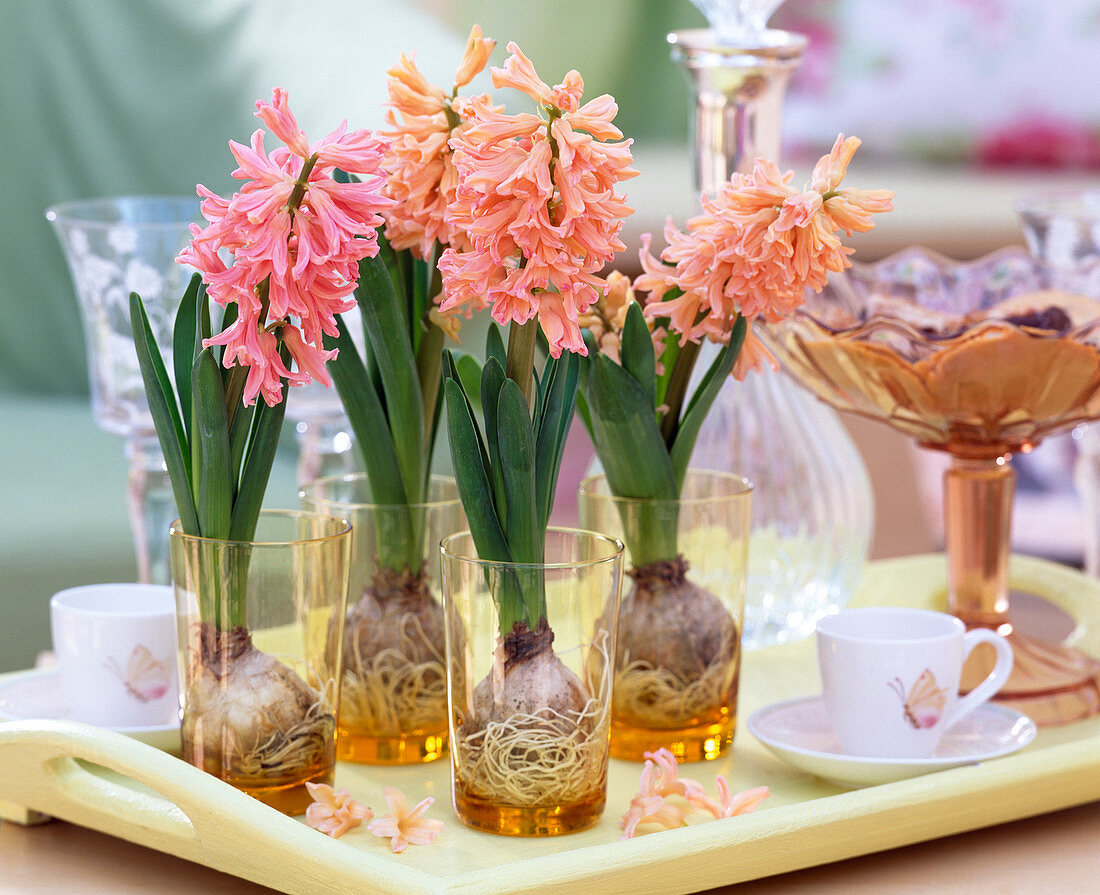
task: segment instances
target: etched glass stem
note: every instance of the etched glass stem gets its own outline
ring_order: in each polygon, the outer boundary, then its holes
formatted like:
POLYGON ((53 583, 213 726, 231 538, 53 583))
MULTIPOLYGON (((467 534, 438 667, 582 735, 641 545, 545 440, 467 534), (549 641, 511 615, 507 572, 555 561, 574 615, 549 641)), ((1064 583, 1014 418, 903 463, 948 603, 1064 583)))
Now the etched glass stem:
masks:
POLYGON ((170 584, 171 580, 168 533, 170 525, 177 515, 176 505, 166 466, 155 431, 137 430, 126 438, 125 452, 129 465, 127 495, 127 501, 136 554, 138 581, 144 583, 170 584))

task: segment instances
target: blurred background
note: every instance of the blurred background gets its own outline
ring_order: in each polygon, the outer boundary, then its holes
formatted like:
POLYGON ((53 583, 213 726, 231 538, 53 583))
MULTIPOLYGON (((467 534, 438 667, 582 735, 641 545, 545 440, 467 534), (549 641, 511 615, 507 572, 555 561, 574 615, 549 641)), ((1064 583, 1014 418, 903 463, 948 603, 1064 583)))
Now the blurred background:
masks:
MULTIPOLYGON (((623 269, 634 270, 638 234, 659 231, 668 214, 681 224, 696 208, 688 143, 690 95, 683 73, 669 58, 667 32, 704 25, 702 16, 688 0, 264 0, 94 0, 0 0, 0 163, 6 175, 0 235, 0 671, 29 667, 49 642, 47 602, 57 589, 81 583, 134 580, 134 557, 125 502, 126 465, 118 439, 96 428, 89 406, 87 364, 79 312, 65 261, 43 210, 60 201, 126 194, 193 194, 197 182, 225 195, 233 190, 228 139, 246 142, 257 125, 253 102, 283 85, 306 133, 316 140, 346 117, 353 128, 383 125, 386 71, 404 51, 437 83, 449 85, 471 23, 498 40, 497 65, 507 41, 515 39, 551 83, 573 67, 584 75, 587 97, 610 92, 619 100, 618 124, 634 142, 639 177, 626 185, 637 214, 628 223, 623 269)), ((788 0, 771 24, 807 34, 810 46, 787 95, 784 164, 803 178, 841 130, 865 141, 845 184, 896 190, 896 209, 871 233, 852 239, 858 260, 874 260, 908 245, 923 244, 957 258, 972 258, 1023 239, 1011 203, 1029 192, 1100 185, 1100 4, 1092 0, 925 0, 788 0)), ((881 425, 849 421, 874 483, 877 511, 873 558, 937 548, 939 474, 934 457, 921 459, 907 441, 881 425)), ((1069 475, 1074 446, 1068 437, 1047 443, 1029 459, 1030 479, 1022 476, 1016 525, 1017 547, 1072 562, 1081 560, 1078 502, 1069 475)), ((269 503, 296 504, 292 438, 271 481, 269 503)), ((584 445, 578 446, 564 480, 585 466, 584 445)))

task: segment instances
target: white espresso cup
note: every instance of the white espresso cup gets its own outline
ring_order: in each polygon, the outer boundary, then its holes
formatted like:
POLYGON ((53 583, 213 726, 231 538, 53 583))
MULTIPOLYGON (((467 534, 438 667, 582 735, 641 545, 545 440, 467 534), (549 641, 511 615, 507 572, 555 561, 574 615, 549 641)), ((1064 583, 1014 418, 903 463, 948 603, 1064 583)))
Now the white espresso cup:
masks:
POLYGON ((77 586, 57 593, 50 600, 51 629, 62 694, 71 719, 105 727, 124 728, 165 726, 178 723, 179 699, 177 680, 175 602, 171 586, 122 583, 77 586))
POLYGON ((871 607, 845 610, 819 620, 816 630, 819 666, 826 712, 844 754, 863 757, 920 759, 932 756, 945 732, 996 694, 1008 679, 1013 665, 1012 649, 1006 639, 987 628, 968 631, 958 618, 936 611, 894 607, 871 607), (989 643, 996 651, 996 665, 982 683, 963 698, 958 695, 961 672, 966 657, 980 643, 989 643))

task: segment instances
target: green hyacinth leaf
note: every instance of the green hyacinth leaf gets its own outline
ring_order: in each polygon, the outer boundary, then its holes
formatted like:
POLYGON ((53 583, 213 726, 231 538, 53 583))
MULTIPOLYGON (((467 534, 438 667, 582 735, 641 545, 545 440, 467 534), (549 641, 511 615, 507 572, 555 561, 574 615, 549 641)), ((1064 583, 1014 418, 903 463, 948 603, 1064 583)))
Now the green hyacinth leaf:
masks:
POLYGON ((197 508, 202 537, 223 539, 229 536, 236 486, 231 467, 231 451, 224 385, 217 361, 210 349, 204 349, 195 361, 192 369, 191 384, 196 414, 196 430, 193 437, 201 444, 197 508))
POLYGON ((395 445, 391 437, 387 418, 380 399, 343 319, 337 314, 338 335, 334 338, 325 338, 325 348, 337 348, 338 355, 327 363, 327 368, 339 394, 364 462, 373 502, 379 504, 409 504, 395 445))
POLYGON ((391 433, 406 493, 417 494, 424 479, 426 467, 423 403, 416 363, 408 340, 397 335, 408 331, 404 312, 384 264, 379 259, 366 259, 360 264, 361 278, 356 295, 371 349, 381 379, 388 423, 387 429, 391 433))
POLYGON ((553 505, 565 444, 577 403, 579 378, 582 361, 578 355, 567 352, 557 359, 551 358, 544 367, 542 396, 539 415, 536 419, 536 460, 535 465, 536 505, 538 510, 540 530, 545 530, 553 505))
MULTIPOLYGON (((273 407, 269 406, 261 398, 256 401, 251 437, 242 470, 236 500, 234 504, 229 536, 230 540, 249 541, 253 539, 280 436, 285 415, 287 402, 285 398, 273 407)), ((284 392, 287 387, 284 382, 284 392)))
POLYGON ((613 493, 622 497, 676 499, 678 492, 671 462, 647 394, 633 377, 606 356, 596 355, 589 366, 587 398, 598 452, 613 493))
POLYGON ((689 401, 680 421, 672 447, 669 453, 677 484, 677 490, 682 485, 701 426, 727 378, 732 370, 746 335, 747 323, 744 317, 739 316, 732 329, 729 341, 723 348, 707 370, 689 401))
POLYGON ((499 391, 494 432, 486 416, 486 437, 491 444, 495 437, 499 447, 499 462, 503 491, 507 512, 504 521, 505 533, 513 560, 517 562, 538 563, 543 559, 543 543, 536 504, 535 471, 535 442, 527 404, 517 384, 510 379, 505 379, 499 391))
POLYGON ((173 327, 173 370, 179 402, 186 433, 190 438, 192 418, 189 409, 191 405, 191 374, 193 365, 201 348, 199 325, 199 303, 206 304, 205 292, 200 275, 196 273, 191 278, 178 308, 173 327))
POLYGON ((627 312, 621 336, 620 351, 622 368, 636 380, 646 394, 651 407, 656 407, 656 359, 651 334, 646 322, 641 305, 632 301, 627 312))
POLYGON ((176 401, 175 393, 140 296, 136 293, 130 293, 131 324, 141 373, 151 414, 165 460, 182 527, 189 534, 200 535, 197 514, 191 488, 191 474, 188 460, 190 451, 185 430, 176 401))
POLYGON ((495 321, 490 323, 488 329, 486 337, 486 359, 491 358, 495 358, 499 363, 503 369, 507 369, 507 352, 500 328, 495 321))
POLYGON ((457 379, 449 374, 444 381, 450 448, 457 483, 474 543, 480 557, 487 560, 511 562, 511 554, 497 513, 489 480, 488 459, 469 404, 457 379))

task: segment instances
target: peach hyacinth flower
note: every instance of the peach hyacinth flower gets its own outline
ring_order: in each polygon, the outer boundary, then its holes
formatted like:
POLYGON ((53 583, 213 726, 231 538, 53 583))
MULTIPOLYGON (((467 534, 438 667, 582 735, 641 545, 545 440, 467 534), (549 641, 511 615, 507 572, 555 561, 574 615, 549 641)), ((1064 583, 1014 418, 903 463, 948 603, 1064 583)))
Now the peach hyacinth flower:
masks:
POLYGON ((372 821, 368 826, 368 831, 377 837, 391 839, 391 848, 394 853, 403 853, 409 845, 429 845, 444 829, 443 821, 422 817, 423 813, 434 803, 433 797, 426 797, 410 810, 406 796, 396 787, 385 787, 382 792, 389 808, 389 813, 372 821))
POLYGON ((389 107, 386 117, 389 128, 382 133, 392 141, 382 163, 389 176, 384 192, 397 202, 385 215, 387 239, 395 250, 410 249, 417 258, 431 259, 437 243, 465 250, 470 247, 462 231, 451 224, 448 206, 453 201, 458 178, 448 140, 463 124, 453 105, 457 92, 485 68, 495 44, 493 40, 483 38, 480 27, 476 25, 471 30, 450 96, 423 76, 412 59, 402 55, 399 64, 388 70, 389 107))
POLYGON ((684 809, 666 801, 666 797, 657 791, 657 784, 660 771, 652 761, 647 760, 641 774, 639 791, 632 800, 620 823, 622 834, 620 838, 624 840, 632 838, 636 835, 638 826, 645 824, 657 824, 666 829, 672 829, 686 825, 684 809))
POLYGON ((256 114, 285 146, 266 153, 263 129, 255 131, 247 147, 230 140, 229 147, 239 166, 232 176, 247 183, 228 200, 199 185, 202 214, 209 223, 204 229, 192 224, 192 240, 176 260, 200 271, 210 296, 223 307, 237 304, 237 317, 232 325, 203 345, 225 345, 224 366, 240 365, 249 367, 243 395, 246 406, 260 394, 272 407, 282 399, 282 379, 297 387, 315 379, 329 386, 325 363, 334 353, 323 350, 323 336, 337 334, 335 315, 352 308, 359 260, 378 253, 375 228, 383 222, 380 213, 393 205, 380 191, 385 178, 381 163, 386 144, 367 130, 348 131, 345 123, 321 140, 310 145, 289 109, 285 90, 275 87, 271 103, 258 101, 256 114), (330 177, 335 167, 358 176, 361 182, 339 184, 330 177), (279 335, 295 362, 289 370, 279 356, 279 335), (226 265, 223 249, 233 254, 233 264, 226 265))
POLYGON ((646 305, 647 316, 670 318, 670 328, 692 342, 705 338, 725 342, 737 315, 775 322, 803 304, 806 287, 821 291, 830 272, 838 272, 851 265, 846 256, 853 251, 841 243, 836 231, 863 232, 872 228, 871 214, 892 210, 892 191, 841 189, 840 184, 860 140, 839 135, 830 153, 816 164, 808 190, 800 191, 792 186, 793 172, 782 174, 772 162, 758 158, 751 174, 735 173, 714 198, 701 197, 702 214, 689 220, 686 234, 668 222, 663 233, 667 243, 658 260, 650 254, 648 237, 643 240, 643 274, 635 282, 635 288, 652 294, 646 305), (683 294, 662 300, 668 292, 679 289, 683 294))
POLYGON ((346 789, 335 790, 330 785, 307 782, 306 787, 314 801, 306 809, 306 822, 308 826, 335 838, 373 817, 371 809, 353 800, 346 789))
POLYGON ((453 226, 465 230, 471 248, 450 247, 443 252, 439 264, 445 295, 441 311, 490 308, 498 324, 525 323, 537 316, 554 358, 564 350, 586 354, 577 319, 608 289, 598 271, 625 247, 618 237, 625 217, 633 211, 615 190, 618 183, 635 175, 629 143, 612 123, 618 107, 607 94, 582 105, 583 81, 573 70, 554 88, 543 82, 515 43, 508 43, 509 57, 502 68, 491 69, 493 86, 519 89, 537 102, 539 113, 506 114, 485 96, 455 101, 454 107, 466 124, 454 132, 450 141, 459 181, 449 210, 453 226))

